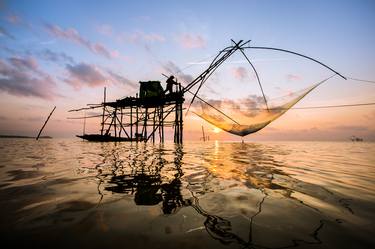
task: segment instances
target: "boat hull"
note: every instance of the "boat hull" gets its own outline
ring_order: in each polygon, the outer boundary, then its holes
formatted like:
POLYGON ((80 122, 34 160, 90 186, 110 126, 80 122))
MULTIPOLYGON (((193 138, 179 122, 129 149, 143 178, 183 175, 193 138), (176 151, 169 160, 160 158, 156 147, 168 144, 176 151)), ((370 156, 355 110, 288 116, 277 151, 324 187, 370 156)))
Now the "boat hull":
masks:
POLYGON ((78 137, 88 141, 99 142, 126 142, 137 141, 136 139, 132 139, 123 137, 115 137, 107 135, 93 134, 85 134, 83 135, 75 135, 78 137))

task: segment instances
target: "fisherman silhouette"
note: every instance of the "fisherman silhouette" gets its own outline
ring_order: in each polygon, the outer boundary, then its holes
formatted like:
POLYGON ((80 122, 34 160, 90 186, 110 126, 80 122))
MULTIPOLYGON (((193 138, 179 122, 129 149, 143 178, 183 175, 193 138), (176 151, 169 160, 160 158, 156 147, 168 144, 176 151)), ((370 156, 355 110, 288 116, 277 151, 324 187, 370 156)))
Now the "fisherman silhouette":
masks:
POLYGON ((165 95, 168 91, 170 93, 168 94, 173 93, 173 85, 177 85, 178 83, 174 80, 174 76, 173 75, 169 77, 166 81, 167 85, 166 86, 166 90, 164 91, 165 95))

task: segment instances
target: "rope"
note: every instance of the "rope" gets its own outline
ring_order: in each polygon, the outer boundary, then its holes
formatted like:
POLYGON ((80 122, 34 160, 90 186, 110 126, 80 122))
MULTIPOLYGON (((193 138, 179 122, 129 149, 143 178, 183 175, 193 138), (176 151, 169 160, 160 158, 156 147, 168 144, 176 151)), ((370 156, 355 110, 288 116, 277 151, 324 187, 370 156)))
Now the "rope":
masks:
MULTIPOLYGON (((174 73, 179 74, 180 74, 184 72, 187 69, 196 65, 197 64, 191 64, 183 68, 178 70, 174 73)), ((211 59, 215 57, 217 55, 215 54, 213 55, 212 55, 206 58, 202 59, 196 62, 199 63, 205 62, 209 59, 211 59)))
POLYGON ((291 108, 292 109, 317 109, 334 108, 349 107, 366 106, 375 105, 375 102, 371 103, 365 103, 349 104, 336 105, 320 106, 303 107, 299 107, 291 108))
MULTIPOLYGON (((348 104, 335 105, 319 106, 301 107, 294 107, 287 109, 289 108, 271 108, 269 109, 270 111, 275 110, 284 110, 309 109, 321 109, 332 108, 351 107, 364 106, 368 106, 375 105, 375 102, 369 102, 371 103, 366 103, 348 104)), ((246 108, 243 110, 266 110, 268 109, 260 108, 246 108)), ((237 109, 235 108, 234 108, 232 109, 237 109)))
POLYGON ((367 80, 360 79, 348 77, 346 78, 356 81, 370 83, 375 83, 375 81, 367 80))

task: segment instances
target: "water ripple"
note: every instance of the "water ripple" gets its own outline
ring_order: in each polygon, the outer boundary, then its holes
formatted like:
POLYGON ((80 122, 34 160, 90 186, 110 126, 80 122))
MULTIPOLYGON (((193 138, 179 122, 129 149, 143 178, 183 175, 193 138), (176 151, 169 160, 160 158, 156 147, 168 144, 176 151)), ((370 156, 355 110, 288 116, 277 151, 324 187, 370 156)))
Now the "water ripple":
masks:
POLYGON ((21 245, 32 240, 39 247, 76 247, 68 241, 78 241, 83 248, 121 245, 125 243, 134 248, 154 247, 155 243, 164 248, 180 247, 229 248, 284 248, 312 246, 316 248, 350 248, 354 242, 358 248, 368 248, 374 245, 373 228, 375 195, 375 146, 369 143, 287 142, 269 143, 231 143, 219 142, 175 144, 113 143, 88 143, 77 140, 61 139, 35 141, 19 139, 2 139, 0 143, 0 152, 2 159, 0 170, 0 203, 2 207, 0 231, 8 242, 21 245), (124 238, 135 238, 130 241, 124 238))

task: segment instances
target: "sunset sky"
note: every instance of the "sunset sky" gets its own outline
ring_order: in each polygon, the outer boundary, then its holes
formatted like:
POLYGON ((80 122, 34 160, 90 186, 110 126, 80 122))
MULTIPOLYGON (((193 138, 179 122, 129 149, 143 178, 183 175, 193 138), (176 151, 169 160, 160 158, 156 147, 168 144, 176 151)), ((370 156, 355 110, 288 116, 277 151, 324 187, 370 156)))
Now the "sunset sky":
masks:
MULTIPOLYGON (((103 87, 107 87, 108 99, 113 100, 126 96, 135 96, 139 86, 138 81, 160 80, 165 88, 165 79, 162 74, 174 74, 184 84, 199 75, 208 65, 209 60, 221 49, 231 44, 231 40, 251 40, 251 45, 276 47, 296 51, 318 59, 348 77, 375 81, 375 2, 370 0, 333 1, 69 1, 0 1, 0 134, 14 134, 35 136, 53 107, 57 108, 43 134, 58 137, 71 137, 82 132, 82 121, 66 119, 78 114, 70 114, 68 110, 84 106, 88 103, 98 103, 102 101, 103 87)), ((364 106, 330 109, 291 110, 258 133, 246 136, 245 140, 348 140, 352 134, 368 140, 375 140, 375 106, 364 106)), ((259 71, 267 98, 272 99, 307 87, 333 74, 329 70, 307 60, 279 52, 250 50, 246 52, 259 71)), ((199 94, 207 98, 238 99, 261 94, 253 72, 242 56, 237 53, 223 65, 199 94)), ((296 107, 366 103, 375 102, 375 84, 342 79, 336 76, 298 103, 296 107)), ((237 137, 220 131, 191 113, 185 117, 185 139, 197 139, 201 134, 202 124, 212 139, 241 140, 237 137)), ((98 120, 90 120, 87 125, 90 132, 99 132, 98 120)))

